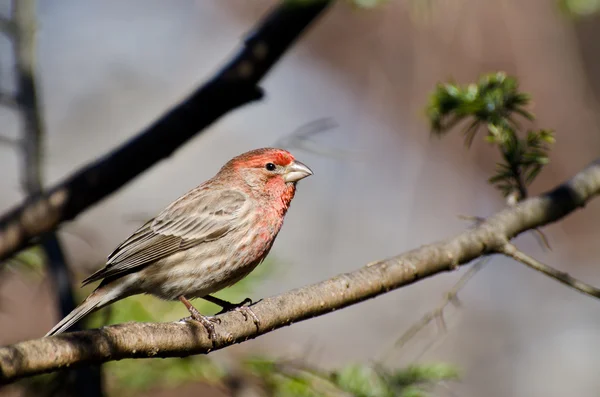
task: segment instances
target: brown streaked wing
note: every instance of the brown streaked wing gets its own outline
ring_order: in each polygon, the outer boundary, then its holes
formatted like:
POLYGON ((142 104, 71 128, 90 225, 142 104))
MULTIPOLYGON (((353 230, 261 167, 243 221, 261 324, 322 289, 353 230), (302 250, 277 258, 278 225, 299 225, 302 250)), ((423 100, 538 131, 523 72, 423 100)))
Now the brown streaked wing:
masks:
POLYGON ((245 194, 238 191, 229 190, 221 191, 212 191, 204 189, 197 189, 185 196, 185 200, 179 199, 164 210, 155 218, 149 221, 128 238, 108 257, 107 265, 83 281, 84 285, 104 278, 117 276, 121 274, 128 273, 133 269, 147 265, 177 252, 205 242, 215 240, 222 237, 235 228, 237 224, 236 219, 246 214, 251 208, 251 203, 245 194))

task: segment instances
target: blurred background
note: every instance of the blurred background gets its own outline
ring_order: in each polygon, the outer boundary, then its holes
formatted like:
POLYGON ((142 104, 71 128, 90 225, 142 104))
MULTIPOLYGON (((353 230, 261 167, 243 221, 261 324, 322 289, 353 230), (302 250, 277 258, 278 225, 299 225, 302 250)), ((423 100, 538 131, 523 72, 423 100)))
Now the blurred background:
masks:
MULTIPOLYGON (((423 109, 436 83, 451 80, 468 84, 483 73, 501 70, 517 77, 523 90, 532 94, 537 127, 556 129, 556 142, 547 166, 529 191, 538 194, 564 181, 599 156, 600 138, 597 97, 600 93, 600 15, 572 16, 563 3, 544 0, 482 2, 477 0, 395 1, 367 10, 340 3, 318 20, 273 70, 263 84, 267 98, 228 114, 202 135, 116 193, 62 227, 59 233, 76 283, 73 289, 80 300, 90 291, 78 288, 80 280, 104 264, 105 257, 145 220, 190 189, 212 176, 228 159, 247 150, 280 143, 301 126, 320 118, 332 119, 338 126, 287 147, 314 171, 315 176, 302 182, 268 262, 248 281, 217 296, 232 299, 258 299, 316 282, 462 231, 468 224, 459 215, 488 216, 504 207, 502 196, 487 183, 499 155, 479 138, 468 151, 459 132, 440 139, 431 138, 423 109)), ((394 348, 395 340, 411 325, 437 306, 465 269, 438 276, 334 313, 306 321, 236 346, 191 361, 177 360, 131 360, 104 366, 105 394, 157 396, 229 395, 211 379, 238 366, 246 356, 295 357, 321 368, 338 368, 347 364, 380 361, 395 368, 421 362, 443 362, 457 366, 461 379, 432 391, 439 396, 597 396, 599 392, 600 304, 510 260, 496 256, 460 293, 462 307, 446 310, 446 332, 432 324, 401 348, 394 348)), ((47 186, 55 183, 85 164, 121 144, 183 98, 221 66, 237 48, 245 33, 277 2, 268 0, 177 0, 39 1, 38 6, 38 87, 46 131, 44 172, 47 186)), ((41 265, 9 266, 0 275, 0 345, 41 337, 59 320, 56 297, 41 265)), ((544 250, 531 233, 518 238, 517 245, 529 254, 594 285, 600 285, 599 200, 545 230, 553 251, 544 250)), ((146 298, 131 298, 112 307, 110 322, 142 320, 173 321, 185 316, 183 305, 146 298)), ((24 199, 19 182, 20 152, 7 144, 0 147, 0 210, 6 211, 24 199)), ((14 88, 13 57, 9 39, 0 36, 0 86, 9 91, 14 88)), ((10 138, 20 137, 20 119, 12 109, 0 108, 0 135, 10 138)), ((23 396, 28 382, 0 389, 0 395, 23 396)), ((3 0, 0 10, 8 10, 8 0, 3 0)))

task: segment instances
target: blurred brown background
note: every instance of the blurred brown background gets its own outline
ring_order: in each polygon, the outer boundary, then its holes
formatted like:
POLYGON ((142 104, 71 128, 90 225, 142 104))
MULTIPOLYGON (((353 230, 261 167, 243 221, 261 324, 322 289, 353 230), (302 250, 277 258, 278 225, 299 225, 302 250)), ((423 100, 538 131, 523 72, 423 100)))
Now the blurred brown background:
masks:
MULTIPOLYGON (((550 188, 574 174, 599 155, 600 135, 597 98, 600 93, 600 17, 589 17, 576 21, 567 18, 552 0, 482 2, 477 0, 432 1, 430 6, 397 0, 371 11, 360 11, 340 3, 320 20, 286 56, 265 81, 267 99, 229 114, 200 137, 61 230, 71 264, 81 277, 100 265, 108 253, 137 226, 128 218, 151 216, 184 192, 213 175, 227 159, 249 149, 271 145, 305 123, 325 116, 334 119, 340 127, 315 136, 312 144, 326 155, 293 148, 294 154, 313 169, 316 175, 302 184, 272 253, 282 267, 255 286, 251 296, 256 299, 317 281, 455 233, 467 226, 457 214, 487 216, 503 207, 500 195, 485 182, 494 170, 497 154, 480 139, 467 152, 457 131, 442 140, 430 138, 423 109, 436 83, 450 79, 465 83, 475 81, 481 73, 503 70, 519 78, 523 89, 533 95, 537 128, 555 128, 557 141, 548 166, 533 186, 532 195, 550 188)), ((157 0, 39 1, 39 80, 48 135, 46 172, 49 185, 129 138, 201 83, 233 52, 243 36, 275 2, 263 0, 182 0, 175 2, 157 0)), ((456 396, 597 396, 599 391, 600 304, 504 258, 495 258, 461 293, 463 309, 448 311, 448 332, 443 334, 433 325, 388 360, 389 365, 403 365, 416 361, 449 361, 461 367, 464 379, 450 388, 456 396), (421 356, 420 351, 434 340, 434 345, 421 356)), ((276 355, 300 355, 326 368, 378 358, 408 326, 434 307, 464 270, 440 276, 323 317, 310 320, 211 355, 224 362, 247 350, 276 355)), ((594 285, 600 285, 599 201, 546 230, 553 252, 544 252, 531 234, 519 238, 517 244, 527 252, 594 285)), ((58 320, 50 286, 18 275, 5 275, 0 287, 0 344, 41 336, 58 320)), ((6 210, 22 199, 18 182, 18 153, 0 146, 0 209, 6 210)), ((0 38, 1 85, 11 87, 9 41, 0 38)), ((20 127, 10 110, 0 109, 1 134, 17 137, 20 127)), ((198 395, 197 386, 187 385, 177 395, 198 395)), ((172 390, 158 390, 145 395, 171 395, 172 390)))

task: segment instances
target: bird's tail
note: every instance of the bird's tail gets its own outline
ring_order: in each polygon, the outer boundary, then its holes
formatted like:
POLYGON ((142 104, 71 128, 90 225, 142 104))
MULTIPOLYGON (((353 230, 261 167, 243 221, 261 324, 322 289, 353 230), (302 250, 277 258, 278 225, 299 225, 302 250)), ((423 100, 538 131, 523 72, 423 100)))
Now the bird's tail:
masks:
POLYGON ((48 332, 45 336, 50 336, 62 333, 71 327, 87 315, 121 298, 115 289, 112 289, 107 286, 105 287, 101 287, 97 289, 85 299, 85 300, 48 332))

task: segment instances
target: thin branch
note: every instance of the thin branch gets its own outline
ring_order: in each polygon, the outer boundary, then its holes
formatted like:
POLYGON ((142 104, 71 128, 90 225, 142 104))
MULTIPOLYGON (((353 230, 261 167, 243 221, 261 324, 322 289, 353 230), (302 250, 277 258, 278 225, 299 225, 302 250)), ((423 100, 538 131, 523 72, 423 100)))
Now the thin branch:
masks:
MULTIPOLYGON (((36 6, 35 0, 18 0, 13 2, 14 26, 13 38, 15 55, 15 72, 17 80, 17 92, 16 99, 22 122, 23 138, 20 145, 22 150, 21 183, 26 194, 30 197, 36 197, 42 194, 43 188, 44 135, 45 134, 41 108, 39 104, 35 74, 36 60, 36 33, 37 29, 36 6)), ((60 241, 55 232, 49 232, 41 240, 41 246, 44 252, 50 277, 58 298, 59 315, 62 319, 76 307, 75 299, 73 294, 71 277, 60 241)), ((99 397, 103 395, 101 367, 83 367, 75 370, 72 379, 77 394, 93 397, 99 397)), ((67 382, 61 382, 65 387, 67 382)))
POLYGON ((35 58, 36 48, 35 35, 36 29, 35 0, 19 0, 14 2, 14 13, 15 33, 13 38, 15 51, 15 71, 17 79, 17 88, 16 101, 21 115, 23 127, 23 137, 21 141, 22 151, 22 178, 21 182, 25 193, 31 196, 39 195, 42 190, 43 137, 44 133, 35 81, 35 58))
POLYGON ((551 251, 552 249, 549 242, 547 237, 546 236, 542 231, 538 229, 534 229, 533 231, 536 238, 536 239, 542 248, 546 250, 551 251))
POLYGON ((277 6, 245 41, 239 53, 210 80, 191 95, 131 140, 107 155, 81 169, 37 198, 32 198, 0 219, 0 260, 7 258, 41 235, 54 230, 63 222, 73 219, 80 213, 114 192, 159 161, 168 157, 178 148, 229 111, 263 97, 258 84, 305 29, 312 22, 329 6, 330 1, 316 1, 303 3, 283 1, 277 6))
POLYGON ((516 248, 513 244, 508 243, 499 248, 499 252, 520 262, 531 268, 548 276, 582 293, 596 298, 600 298, 600 289, 579 280, 571 276, 567 273, 556 269, 547 265, 524 253, 516 248))
MULTIPOLYGON (((477 272, 479 272, 489 260, 489 257, 485 257, 480 260, 469 268, 469 269, 455 284, 451 289, 447 291, 441 303, 433 310, 427 313, 398 338, 394 344, 394 348, 401 348, 413 338, 422 330, 435 319, 438 319, 438 323, 441 324, 441 328, 445 331, 446 329, 444 317, 444 311, 449 304, 459 306, 458 294, 477 272)), ((392 349, 387 349, 388 353, 392 352, 392 349)))
POLYGON ((513 162, 510 162, 510 168, 513 174, 513 176, 516 182, 517 188, 518 198, 517 196, 516 201, 520 201, 528 197, 528 192, 521 170, 521 164, 513 162))
POLYGON ((450 271, 481 256, 498 252, 511 239, 523 232, 555 222, 580 207, 600 193, 600 160, 597 160, 566 183, 543 195, 525 200, 494 215, 478 225, 451 238, 415 249, 395 257, 375 262, 353 272, 342 274, 328 280, 259 301, 251 308, 261 321, 258 330, 252 321, 245 321, 241 313, 231 312, 218 316, 222 323, 217 326, 216 340, 209 340, 203 327, 193 322, 155 323, 130 323, 71 333, 22 342, 0 349, 0 383, 9 383, 19 378, 70 367, 100 363, 128 358, 179 357, 206 353, 248 340, 299 321, 322 315, 355 304, 440 273, 450 271))

